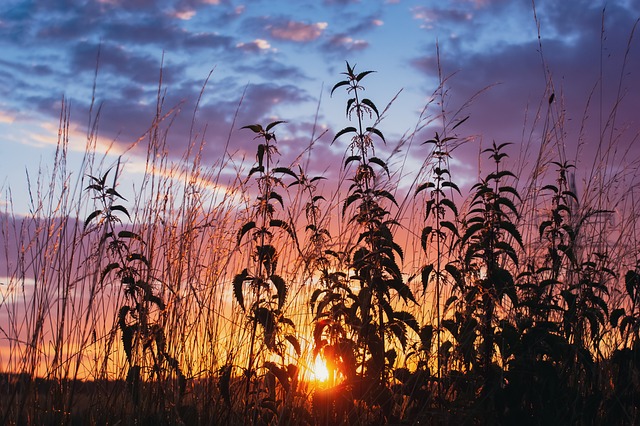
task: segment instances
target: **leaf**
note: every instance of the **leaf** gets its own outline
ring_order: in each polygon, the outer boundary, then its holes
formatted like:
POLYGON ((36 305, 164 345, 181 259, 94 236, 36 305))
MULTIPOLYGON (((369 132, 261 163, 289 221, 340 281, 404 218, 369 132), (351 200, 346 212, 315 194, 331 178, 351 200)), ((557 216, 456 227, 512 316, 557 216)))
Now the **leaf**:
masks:
MULTIPOLYGON (((441 187, 443 188, 447 188, 447 187, 451 188, 457 192, 459 194, 461 194, 461 192, 459 188, 455 183, 447 181, 443 182, 442 181, 441 187)), ((449 199, 448 201, 450 201, 449 199)))
POLYGON ((265 132, 267 132, 271 129, 277 125, 282 123, 286 123, 286 121, 281 120, 279 121, 275 121, 268 124, 265 130, 265 132))
POLYGON ((296 240, 296 236, 294 230, 290 225, 289 223, 283 220, 277 219, 272 219, 269 224, 271 227, 275 227, 280 228, 286 231, 294 241, 296 240))
POLYGON ((433 264, 429 264, 424 266, 423 265, 421 272, 421 278, 423 290, 425 293, 428 286, 429 281, 429 277, 434 268, 433 264))
POLYGON ((421 245, 424 252, 425 250, 426 252, 428 239, 434 229, 430 226, 426 226, 422 231, 421 238, 421 245))
POLYGON ((115 211, 119 211, 125 214, 130 221, 131 219, 131 218, 128 211, 124 206, 120 205, 114 205, 109 208, 109 209, 111 212, 115 211))
POLYGON ((249 279, 249 274, 247 269, 245 269, 240 273, 235 276, 233 282, 233 293, 238 303, 244 312, 245 310, 243 293, 242 289, 244 282, 249 279))
POLYGON ((374 71, 366 71, 359 73, 355 78, 357 82, 360 82, 366 75, 376 72, 374 71))
POLYGON ((624 308, 619 308, 614 310, 613 310, 610 316, 610 323, 613 328, 617 328, 618 324, 620 318, 625 315, 625 311, 624 308))
POLYGON ((297 355, 300 356, 301 354, 301 348, 300 344, 298 340, 295 336, 289 334, 284 336, 284 337, 292 346, 297 355))
POLYGON ((451 233, 457 237, 459 236, 457 226, 456 228, 455 224, 449 221, 444 221, 444 220, 440 222, 440 226, 443 228, 448 229, 451 233))
POLYGON ((269 200, 274 199, 279 202, 283 209, 284 207, 283 200, 281 196, 277 193, 273 191, 269 194, 268 198, 269 200))
POLYGON ((86 229, 89 223, 98 216, 102 213, 102 210, 96 210, 90 214, 86 219, 84 223, 84 229, 86 229))
POLYGON ((132 326, 125 325, 121 330, 122 334, 122 340, 123 346, 127 359, 127 361, 131 362, 133 343, 134 331, 132 326))
POLYGON ((126 201, 126 199, 114 189, 113 188, 109 188, 105 190, 105 193, 114 197, 119 198, 126 201))
POLYGON ((386 144, 386 141, 381 131, 380 130, 373 127, 367 127, 366 130, 367 131, 377 135, 377 136, 381 138, 384 143, 386 144))
POLYGON ((517 229, 515 225, 511 222, 506 221, 502 221, 501 223, 500 221, 500 227, 504 230, 506 231, 514 238, 521 248, 524 248, 524 245, 522 237, 520 233, 517 229))
POLYGON ((102 283, 105 277, 111 272, 115 270, 120 268, 120 264, 118 262, 114 262, 109 264, 103 269, 101 273, 100 282, 102 283))
POLYGON ((640 289, 640 275, 635 271, 629 270, 625 275, 625 287, 630 298, 635 302, 639 294, 638 290, 640 289))
POLYGON ((298 179, 298 177, 293 171, 288 168, 284 167, 277 167, 273 169, 274 174, 275 173, 280 173, 288 175, 296 179, 298 179))
POLYGON ((401 321, 412 329, 419 334, 420 332, 420 328, 418 323, 413 314, 405 311, 400 311, 398 312, 394 312, 393 317, 398 320, 401 321))
POLYGON ((142 237, 138 234, 130 231, 121 231, 117 234, 119 239, 120 238, 134 239, 144 243, 144 241, 142 237))
POLYGON ((240 128, 243 129, 249 129, 255 133, 259 134, 263 132, 263 129, 261 125, 257 124, 252 124, 254 125, 247 125, 240 128))
POLYGON ((332 143, 336 141, 339 137, 347 133, 357 133, 357 129, 354 127, 351 126, 349 127, 344 128, 337 133, 334 137, 332 141, 332 143))
POLYGON ((227 406, 231 407, 231 396, 230 387, 231 375, 233 367, 232 365, 223 365, 218 371, 219 377, 217 386, 223 399, 227 405, 227 406))
POLYGON ((387 176, 391 176, 390 175, 389 169, 387 165, 384 161, 377 157, 372 157, 367 160, 371 163, 373 163, 379 166, 386 172, 387 176))
POLYGON ((414 195, 416 195, 420 193, 422 191, 426 189, 433 188, 435 188, 435 184, 432 182, 427 182, 419 185, 416 189, 414 195))
POLYGON ((245 223, 242 227, 238 232, 237 237, 237 245, 239 246, 244 235, 250 230, 255 228, 256 227, 256 223, 254 221, 250 221, 250 222, 245 223))
POLYGON ((344 80, 335 84, 332 89, 330 93, 330 96, 332 96, 333 92, 338 88, 350 84, 349 80, 344 80))
POLYGON ((327 319, 317 320, 314 329, 314 333, 313 331, 314 341, 314 345, 317 347, 321 346, 322 336, 323 333, 325 328, 326 327, 331 324, 331 320, 327 319))
POLYGON ((360 102, 373 110, 378 118, 379 118, 379 113, 376 106, 375 105, 370 99, 364 99, 360 102))
POLYGON ((285 391, 288 392, 290 388, 289 376, 287 371, 279 367, 274 363, 270 361, 265 361, 264 365, 278 380, 285 391))
POLYGON ((271 275, 270 279, 274 284, 277 290, 278 305, 278 309, 282 309, 285 302, 288 290, 286 283, 283 278, 277 275, 271 275))
POLYGON ((348 117, 349 113, 349 112, 353 104, 356 100, 355 98, 351 98, 347 101, 346 110, 346 114, 348 117))

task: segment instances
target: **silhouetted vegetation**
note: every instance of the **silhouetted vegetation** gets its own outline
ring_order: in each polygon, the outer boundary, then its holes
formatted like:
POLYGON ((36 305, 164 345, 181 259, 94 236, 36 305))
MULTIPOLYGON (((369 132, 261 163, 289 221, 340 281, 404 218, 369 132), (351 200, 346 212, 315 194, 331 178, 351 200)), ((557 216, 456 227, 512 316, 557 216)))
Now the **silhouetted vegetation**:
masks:
MULTIPOLYGON (((7 281, 0 306, 7 319, 0 338, 10 347, 1 381, 0 413, 3 424, 255 424, 259 425, 496 424, 636 424, 640 419, 640 255, 634 237, 637 227, 632 186, 620 191, 610 184, 620 176, 592 184, 599 197, 581 197, 574 182, 576 165, 564 159, 562 140, 543 132, 540 150, 561 152, 550 164, 539 159, 527 169, 514 166, 509 157, 517 145, 498 141, 481 151, 480 179, 463 192, 451 165, 457 148, 467 143, 459 135, 468 117, 455 116, 424 142, 404 154, 424 160, 409 194, 397 189, 399 177, 390 160, 400 151, 388 146, 382 128, 384 112, 362 90, 373 74, 348 63, 342 79, 331 88, 333 98, 346 94, 346 125, 329 142, 346 148, 336 182, 310 174, 300 163, 280 165, 276 130, 288 125, 283 121, 243 126, 241 133, 255 136, 255 161, 247 171, 222 158, 216 165, 204 165, 193 140, 183 158, 184 170, 171 165, 166 154, 161 98, 149 135, 146 171, 133 201, 127 201, 117 190, 124 168, 119 160, 104 172, 91 149, 97 135, 89 133, 86 160, 74 188, 64 167, 68 140, 61 138, 49 191, 39 191, 29 216, 20 218, 6 212, 1 219, 6 254, 19 253, 15 261, 8 261, 7 281), (327 378, 311 372, 316 361, 327 366, 327 378), (220 176, 231 169, 236 173, 227 183, 220 176)), ((547 120, 561 121, 550 93, 547 120)), ((61 133, 69 132, 63 113, 61 133)))

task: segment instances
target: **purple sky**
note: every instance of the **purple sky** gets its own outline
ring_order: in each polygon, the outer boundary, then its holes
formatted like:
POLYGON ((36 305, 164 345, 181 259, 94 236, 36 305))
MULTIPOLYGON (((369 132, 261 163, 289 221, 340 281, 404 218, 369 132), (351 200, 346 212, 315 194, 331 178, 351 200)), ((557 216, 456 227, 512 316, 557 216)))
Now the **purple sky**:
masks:
MULTIPOLYGON (((368 95, 381 109, 402 90, 380 126, 387 139, 389 151, 418 124, 420 113, 438 85, 436 43, 439 47, 441 71, 446 78, 446 119, 471 100, 458 117, 471 116, 456 134, 474 138, 455 154, 459 182, 475 179, 479 150, 494 141, 529 143, 534 151, 540 143, 547 114, 563 118, 564 128, 558 129, 571 160, 580 145, 579 160, 589 166, 600 139, 627 147, 637 143, 640 121, 640 33, 628 43, 640 14, 639 1, 537 0, 535 4, 543 49, 541 54, 532 1, 466 0, 437 1, 397 0, 378 1, 336 0, 297 1, 167 0, 3 0, 0 9, 0 189, 12 188, 16 211, 27 211, 25 170, 34 175, 41 163, 46 168, 55 147, 61 100, 65 96, 71 113, 72 151, 84 149, 94 76, 97 62, 96 103, 101 106, 99 151, 114 141, 116 154, 144 135, 153 120, 161 65, 166 96, 164 109, 178 108, 167 142, 177 161, 186 149, 195 105, 209 72, 213 70, 196 116, 195 132, 205 138, 204 165, 219 161, 231 130, 230 151, 253 160, 253 135, 238 127, 280 119, 289 122, 277 128, 285 165, 309 144, 319 98, 318 135, 325 127, 329 131, 316 145, 311 173, 318 173, 341 161, 347 141, 329 146, 335 132, 349 124, 344 117, 345 94, 337 90, 331 98, 328 91, 339 80, 346 59, 360 70, 377 70, 365 80, 368 95), (234 129, 231 124, 245 87, 246 91, 234 129), (550 109, 546 100, 553 91, 556 100, 550 109), (619 104, 614 121, 610 115, 617 100, 619 104)), ((440 121, 418 134, 411 153, 404 147, 399 160, 407 160, 407 173, 420 165, 418 144, 442 129, 440 121)), ((135 181, 143 145, 127 153, 125 174, 135 181)), ((633 157, 621 156, 610 160, 614 166, 633 157)), ((441 108, 433 103, 429 115, 436 116, 441 108)), ((71 152, 69 168, 80 158, 71 152)))

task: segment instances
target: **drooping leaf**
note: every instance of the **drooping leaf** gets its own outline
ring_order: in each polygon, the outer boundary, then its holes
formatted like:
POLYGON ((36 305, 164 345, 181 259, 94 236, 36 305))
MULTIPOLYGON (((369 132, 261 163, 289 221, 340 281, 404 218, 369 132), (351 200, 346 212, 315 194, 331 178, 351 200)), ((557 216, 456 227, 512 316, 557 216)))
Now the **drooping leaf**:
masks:
POLYGON ((434 268, 433 264, 428 264, 424 266, 423 266, 421 270, 421 280, 422 284, 423 292, 426 292, 428 285, 429 281, 429 277, 434 268))
POLYGON ((246 223, 242 226, 242 228, 238 231, 237 238, 237 245, 240 245, 242 239, 245 234, 252 229, 256 228, 256 224, 254 221, 250 221, 246 223))
POLYGON ((350 84, 349 80, 344 80, 335 84, 332 89, 330 93, 330 96, 332 96, 333 92, 338 88, 350 84))
POLYGON ((282 123, 286 123, 286 121, 280 120, 279 121, 275 121, 268 124, 265 130, 265 132, 267 132, 277 125, 282 123))
POLYGON ((124 206, 120 205, 114 205, 109 208, 111 212, 115 211, 119 211, 125 214, 129 220, 132 220, 128 211, 124 206))
POLYGON ((361 103, 372 109, 378 118, 379 118, 379 113, 377 108, 373 102, 369 99, 365 99, 362 99, 361 103))
POLYGON ((245 309, 244 304, 243 286, 244 282, 249 279, 249 274, 247 269, 245 269, 240 273, 235 276, 233 282, 233 293, 238 303, 244 312, 245 309))
POLYGON ((372 127, 368 127, 367 126, 366 131, 374 134, 381 138, 384 143, 386 144, 386 141, 383 134, 382 133, 379 129, 372 127))
POLYGON ((286 283, 283 278, 277 275, 270 275, 270 279, 274 284, 276 288, 277 292, 278 304, 278 309, 282 309, 285 302, 288 290, 286 283))
POLYGON ((285 338, 292 346, 297 355, 300 356, 301 354, 301 348, 300 344, 298 340, 295 336, 288 334, 284 336, 285 338))
POLYGON ((252 131, 257 134, 264 132, 262 126, 258 124, 253 124, 255 125, 247 125, 240 128, 243 129, 248 129, 252 131))
POLYGON ((354 127, 351 126, 349 127, 344 128, 337 133, 334 137, 332 141, 332 143, 336 141, 339 137, 347 133, 357 133, 357 129, 354 127))
POLYGON ((101 273, 100 282, 103 282, 104 278, 111 272, 115 270, 120 268, 120 264, 118 262, 114 262, 109 264, 103 269, 101 273))
POLYGON ((97 217, 102 213, 102 210, 95 210, 87 217, 84 223, 84 229, 86 229, 90 222, 97 217))
POLYGON ((402 322, 408 326, 417 333, 420 334, 420 328, 418 323, 413 314, 405 311, 398 311, 393 313, 393 317, 398 320, 402 322))

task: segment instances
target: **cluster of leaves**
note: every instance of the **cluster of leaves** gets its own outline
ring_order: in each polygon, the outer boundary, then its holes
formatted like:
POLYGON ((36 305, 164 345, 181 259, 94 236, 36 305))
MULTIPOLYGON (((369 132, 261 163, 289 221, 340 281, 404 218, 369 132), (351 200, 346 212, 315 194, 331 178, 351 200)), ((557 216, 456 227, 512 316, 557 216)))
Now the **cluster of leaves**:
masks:
POLYGON ((258 191, 253 217, 243 224, 237 235, 237 243, 240 248, 248 235, 248 247, 242 251, 251 253, 251 266, 242 270, 233 280, 233 294, 242 311, 246 313, 251 329, 247 367, 245 371, 246 380, 245 405, 245 419, 254 422, 259 420, 268 423, 278 416, 280 422, 291 416, 291 403, 297 392, 298 368, 296 364, 287 362, 287 347, 292 348, 297 356, 301 355, 300 343, 295 335, 295 325, 283 312, 290 286, 278 273, 278 250, 274 242, 274 231, 279 230, 292 240, 296 240, 294 229, 290 223, 276 217, 277 204, 284 209, 283 196, 277 191, 285 186, 281 177, 288 176, 299 179, 289 168, 273 166, 277 149, 277 139, 272 129, 283 121, 275 121, 263 127, 259 124, 244 126, 254 133, 259 141, 256 156, 256 164, 250 171, 248 177, 256 176, 258 191), (266 373, 262 378, 262 385, 255 380, 256 372, 255 365, 257 348, 263 344, 270 353, 278 355, 281 361, 280 365, 270 361, 264 361, 262 367, 266 373), (285 394, 279 398, 276 393, 276 378, 285 394), (258 325, 263 333, 258 336, 258 325), (250 399, 250 393, 256 396, 250 399))
POLYGON ((118 284, 124 296, 123 304, 118 308, 117 327, 121 334, 121 341, 128 365, 126 380, 131 393, 132 402, 136 405, 142 404, 140 388, 144 378, 155 379, 162 383, 169 381, 175 383, 176 393, 170 397, 164 387, 159 387, 155 390, 163 395, 155 395, 158 401, 145 401, 150 403, 163 402, 168 398, 171 404, 180 405, 186 386, 186 378, 181 369, 178 360, 170 354, 161 315, 166 308, 164 301, 155 291, 151 264, 144 253, 146 245, 142 237, 137 233, 123 229, 121 215, 126 216, 130 220, 130 214, 121 202, 126 200, 116 191, 118 164, 112 184, 107 183, 111 168, 100 177, 89 176, 92 182, 86 189, 92 193, 98 208, 88 215, 84 223, 85 232, 97 232, 101 234, 98 250, 99 259, 105 258, 109 261, 102 269, 100 275, 100 284, 105 285, 109 282, 118 284))
MULTIPOLYGON (((399 224, 392 218, 388 206, 398 206, 394 197, 383 185, 390 176, 387 163, 375 155, 376 140, 385 143, 384 134, 376 127, 381 116, 373 101, 360 95, 364 88, 361 81, 373 71, 358 72, 347 62, 344 79, 333 86, 331 93, 343 86, 350 96, 346 104, 346 117, 356 125, 346 127, 336 133, 333 142, 345 135, 351 135, 344 167, 353 169, 351 183, 341 212, 348 225, 359 230, 356 244, 339 253, 328 251, 326 255, 347 264, 346 270, 332 270, 328 267, 332 262, 326 261, 321 273, 323 286, 314 292, 310 301, 315 312, 314 354, 320 354, 342 378, 340 389, 346 389, 350 397, 362 402, 376 421, 389 421, 392 417, 391 391, 388 386, 391 371, 398 354, 396 348, 406 348, 409 328, 419 333, 418 323, 410 312, 397 309, 396 297, 406 303, 416 303, 413 293, 405 281, 398 263, 403 257, 403 251, 394 240, 393 229, 399 224), (372 125, 365 125, 365 119, 375 120, 372 125)), ((345 399, 344 391, 335 390, 333 399, 345 399)), ((333 420, 348 421, 338 416, 333 420)), ((318 403, 324 398, 318 394, 318 403)))

